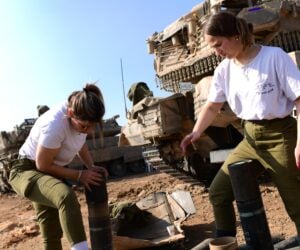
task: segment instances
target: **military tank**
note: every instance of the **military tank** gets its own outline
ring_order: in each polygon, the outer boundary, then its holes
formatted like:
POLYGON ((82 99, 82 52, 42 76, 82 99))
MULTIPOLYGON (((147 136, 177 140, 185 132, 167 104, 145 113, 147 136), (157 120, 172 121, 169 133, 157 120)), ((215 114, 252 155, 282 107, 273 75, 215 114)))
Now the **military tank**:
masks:
POLYGON ((11 187, 8 182, 8 178, 10 169, 10 165, 11 161, 17 158, 18 152, 19 149, 24 142, 28 135, 36 119, 34 118, 28 118, 23 121, 20 125, 16 126, 12 132, 2 131, 0 133, 0 193, 5 193, 11 191, 11 187))
POLYGON ((185 135, 190 132, 203 105, 206 101, 212 76, 215 68, 221 62, 222 58, 217 56, 204 40, 203 28, 210 15, 222 11, 229 11, 253 24, 255 42, 264 45, 278 46, 290 54, 299 64, 300 36, 300 0, 281 1, 277 0, 260 1, 248 0, 206 0, 196 6, 188 13, 178 19, 160 32, 156 32, 147 39, 148 54, 154 54, 154 67, 156 74, 157 87, 171 93, 170 97, 164 98, 146 97, 134 106, 128 116, 128 125, 123 128, 122 141, 131 145, 145 145, 144 156, 148 164, 161 171, 167 172, 180 178, 191 176, 209 183, 220 165, 231 150, 241 141, 243 132, 239 120, 225 103, 219 114, 194 147, 189 147, 189 156, 183 157, 179 148, 180 142, 185 135))
MULTIPOLYGON (((120 115, 117 115, 103 121, 103 130, 101 135, 99 128, 97 128, 93 136, 92 135, 88 135, 86 140, 89 150, 96 165, 105 167, 108 171, 111 177, 121 177, 130 174, 134 174, 141 173, 146 171, 146 167, 144 159, 142 154, 143 150, 141 146, 119 146, 119 135, 121 131, 121 126, 118 124, 117 119, 120 115)), ((75 157, 75 158, 69 166, 71 168, 83 168, 82 164, 79 158, 75 157)))

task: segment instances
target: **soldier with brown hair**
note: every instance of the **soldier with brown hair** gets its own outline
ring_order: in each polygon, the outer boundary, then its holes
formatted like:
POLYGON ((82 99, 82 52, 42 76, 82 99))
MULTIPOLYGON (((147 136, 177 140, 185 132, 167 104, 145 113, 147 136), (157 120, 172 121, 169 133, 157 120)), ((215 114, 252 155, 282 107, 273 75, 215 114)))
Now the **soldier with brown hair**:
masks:
POLYGON ((192 133, 188 134, 180 144, 184 153, 188 145, 196 141, 205 130, 213 121, 225 102, 229 104, 233 112, 241 119, 244 130, 244 138, 227 158, 210 186, 210 199, 214 211, 216 227, 216 236, 236 236, 236 221, 233 204, 234 197, 228 171, 229 164, 249 159, 258 160, 270 174, 281 195, 283 201, 289 215, 296 225, 298 236, 300 235, 300 202, 299 198, 300 182, 300 138, 299 134, 300 120, 294 119, 291 115, 294 105, 296 108, 298 117, 300 112, 300 72, 289 56, 280 48, 258 45, 253 42, 252 25, 247 24, 245 20, 239 18, 227 12, 220 12, 211 16, 205 27, 205 39, 209 46, 215 49, 216 53, 224 58, 215 70, 207 102, 200 113, 192 133))
POLYGON ((20 149, 18 160, 13 162, 9 180, 14 190, 19 194, 33 201, 44 242, 44 249, 55 250, 62 249, 61 238, 64 234, 71 246, 71 250, 88 250, 88 246, 85 233, 79 204, 75 194, 71 187, 62 180, 67 179, 82 183, 86 188, 90 190, 91 185, 100 185, 103 180, 103 168, 94 166, 93 160, 85 143, 87 134, 93 132, 97 124, 102 124, 102 119, 105 112, 104 101, 100 89, 94 84, 87 84, 81 91, 75 91, 69 96, 68 100, 52 108, 38 118, 31 130, 29 135, 25 142, 20 149), (70 169, 66 167, 73 159, 77 154, 87 169, 82 170, 70 169))

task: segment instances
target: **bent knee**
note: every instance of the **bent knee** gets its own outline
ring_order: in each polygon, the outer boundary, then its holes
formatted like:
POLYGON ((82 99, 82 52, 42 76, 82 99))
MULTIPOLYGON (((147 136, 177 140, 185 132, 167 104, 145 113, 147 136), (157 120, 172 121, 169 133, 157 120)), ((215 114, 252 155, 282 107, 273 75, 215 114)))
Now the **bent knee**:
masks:
POLYGON ((70 187, 66 186, 66 188, 62 189, 60 193, 58 195, 57 206, 60 207, 63 205, 72 206, 77 205, 78 203, 77 198, 75 193, 70 187))

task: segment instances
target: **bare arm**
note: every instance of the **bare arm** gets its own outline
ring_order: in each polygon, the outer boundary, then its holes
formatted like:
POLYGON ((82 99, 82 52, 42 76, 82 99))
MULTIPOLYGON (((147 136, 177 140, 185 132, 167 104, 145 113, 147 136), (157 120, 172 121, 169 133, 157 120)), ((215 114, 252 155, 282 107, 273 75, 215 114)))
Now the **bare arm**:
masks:
POLYGON ((295 104, 297 116, 297 141, 295 151, 295 155, 296 165, 299 170, 300 168, 300 97, 299 97, 295 100, 295 104))
POLYGON ((192 132, 186 136, 185 137, 182 141, 180 146, 184 154, 186 154, 186 149, 188 145, 193 143, 199 139, 201 135, 209 126, 213 121, 218 113, 222 107, 224 103, 219 103, 207 102, 203 107, 197 119, 197 121, 194 127, 192 132))
POLYGON ((103 180, 102 175, 96 169, 86 170, 78 170, 66 168, 54 164, 54 160, 60 149, 59 148, 55 149, 46 148, 40 145, 39 145, 37 149, 36 160, 36 165, 38 170, 45 173, 59 178, 63 178, 81 182, 86 188, 90 190, 90 185, 100 185, 103 180))
POLYGON ((88 169, 92 169, 96 167, 97 168, 101 171, 99 172, 104 172, 104 173, 107 178, 108 174, 107 170, 103 167, 99 166, 95 166, 94 163, 93 159, 89 151, 87 144, 85 143, 81 149, 78 153, 78 155, 80 159, 85 165, 88 169))
POLYGON ((40 145, 39 145, 37 149, 36 162, 37 169, 43 172, 57 177, 69 179, 74 180, 76 180, 78 176, 78 171, 65 168, 58 166, 54 164, 54 159, 57 154, 58 154, 59 150, 59 148, 55 149, 46 148, 40 145))
POLYGON ((88 149, 88 147, 86 143, 85 143, 81 149, 78 153, 78 155, 83 164, 88 168, 92 168, 94 165, 94 163, 90 153, 88 149))

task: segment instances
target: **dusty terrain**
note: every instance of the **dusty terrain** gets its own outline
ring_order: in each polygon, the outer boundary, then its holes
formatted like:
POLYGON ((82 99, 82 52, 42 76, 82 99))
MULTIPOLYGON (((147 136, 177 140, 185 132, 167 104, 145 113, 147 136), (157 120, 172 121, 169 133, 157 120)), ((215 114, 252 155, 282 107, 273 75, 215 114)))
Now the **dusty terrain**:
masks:
MULTIPOLYGON (((151 173, 131 176, 119 180, 114 179, 107 182, 109 197, 110 202, 129 200, 135 201, 155 191, 171 191, 179 189, 184 189, 190 191, 197 213, 189 217, 183 222, 182 227, 185 233, 185 240, 180 244, 172 247, 175 249, 190 249, 205 239, 213 236, 214 222, 211 207, 209 203, 207 189, 202 185, 188 185, 175 178, 163 173, 151 173)), ((34 220, 34 212, 30 202, 14 194, 0 196, 0 249, 42 249, 41 237, 39 231, 39 229, 34 220)), ((295 229, 293 224, 288 217, 283 206, 281 199, 276 189, 270 183, 260 184, 261 192, 270 229, 272 236, 279 235, 286 239, 295 235, 295 229)), ((81 205, 82 212, 87 233, 88 235, 88 220, 87 207, 84 193, 80 188, 76 192, 81 205)), ((243 233, 238 218, 238 242, 243 245, 244 242, 243 233)), ((64 249, 70 249, 65 239, 63 239, 63 243, 64 249)), ((169 249, 169 246, 163 249, 169 249)))

